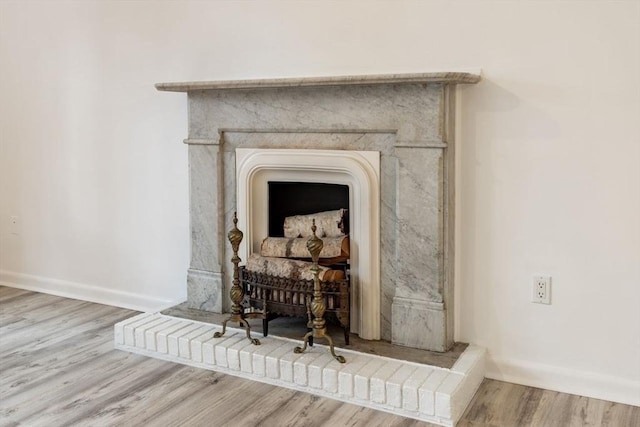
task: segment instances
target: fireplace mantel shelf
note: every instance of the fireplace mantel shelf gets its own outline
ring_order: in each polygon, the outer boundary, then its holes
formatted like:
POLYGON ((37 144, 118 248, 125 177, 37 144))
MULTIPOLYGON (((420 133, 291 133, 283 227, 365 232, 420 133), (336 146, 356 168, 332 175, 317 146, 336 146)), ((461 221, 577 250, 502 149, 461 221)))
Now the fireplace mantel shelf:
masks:
POLYGON ((158 83, 154 86, 160 91, 183 92, 210 90, 270 89, 275 88, 304 87, 320 87, 354 85, 414 84, 440 83, 445 84, 473 84, 479 82, 481 78, 480 71, 476 72, 438 72, 402 74, 368 75, 321 77, 263 79, 216 81, 158 83))

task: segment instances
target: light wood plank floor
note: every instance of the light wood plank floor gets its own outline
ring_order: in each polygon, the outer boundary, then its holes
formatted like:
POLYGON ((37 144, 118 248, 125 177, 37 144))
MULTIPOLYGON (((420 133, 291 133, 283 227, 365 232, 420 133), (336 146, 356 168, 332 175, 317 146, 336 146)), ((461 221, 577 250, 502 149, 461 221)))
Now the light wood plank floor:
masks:
MULTIPOLYGON (((226 375, 135 355, 113 349, 113 324, 133 315, 133 311, 0 286, 0 426, 276 426, 425 426, 429 424, 295 391, 249 381, 226 375)), ((640 408, 489 380, 485 380, 459 425, 464 427, 531 426, 640 426, 640 408)))

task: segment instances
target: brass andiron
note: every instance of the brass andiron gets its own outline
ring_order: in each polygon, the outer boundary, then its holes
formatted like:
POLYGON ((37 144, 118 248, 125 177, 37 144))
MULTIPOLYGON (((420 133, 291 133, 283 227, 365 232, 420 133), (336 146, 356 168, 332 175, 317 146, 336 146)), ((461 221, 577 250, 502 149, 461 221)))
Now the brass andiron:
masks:
POLYGON ((327 340, 329 344, 331 354, 339 363, 345 363, 346 359, 343 356, 335 354, 333 340, 326 330, 326 322, 324 318, 324 314, 326 309, 324 297, 321 291, 319 276, 320 269, 318 265, 318 261, 320 253, 323 247, 323 241, 316 236, 316 231, 315 218, 312 222, 312 228, 313 236, 307 241, 307 247, 312 256, 313 264, 312 270, 314 275, 314 288, 313 299, 311 302, 311 311, 314 317, 312 324, 312 330, 306 334, 303 339, 303 347, 295 347, 294 353, 304 353, 310 340, 319 338, 323 338, 327 340))
POLYGON ((245 314, 242 303, 244 299, 244 289, 240 286, 239 273, 239 264, 241 259, 238 255, 239 246, 243 238, 243 232, 237 228, 237 213, 234 212, 233 222, 234 226, 232 230, 228 233, 228 239, 232 246, 233 252, 233 256, 231 260, 234 265, 233 284, 230 290, 230 297, 232 301, 232 307, 230 316, 222 323, 222 331, 214 333, 214 338, 220 338, 226 333, 226 326, 229 321, 238 322, 240 326, 244 326, 247 338, 255 345, 260 345, 260 340, 251 337, 250 332, 250 326, 245 317, 252 317, 245 314))

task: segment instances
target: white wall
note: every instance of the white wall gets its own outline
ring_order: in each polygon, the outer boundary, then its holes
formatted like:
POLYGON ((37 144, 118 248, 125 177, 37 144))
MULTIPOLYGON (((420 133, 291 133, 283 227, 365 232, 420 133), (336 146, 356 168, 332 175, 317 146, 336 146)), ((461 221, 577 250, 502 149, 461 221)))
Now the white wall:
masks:
POLYGON ((188 263, 188 192, 186 147, 180 143, 186 135, 186 95, 155 92, 154 82, 174 81, 413 72, 483 68, 483 82, 460 89, 458 228, 457 338, 488 347, 491 355, 490 377, 640 405, 640 118, 640 3, 597 1, 569 2, 405 2, 25 2, 4 1, 0 3, 0 204, 1 226, 0 280, 5 283, 133 307, 152 308, 185 298, 185 274, 188 263), (532 275, 553 275, 552 306, 529 303, 532 275), (9 216, 19 216, 19 235, 10 234, 9 216))

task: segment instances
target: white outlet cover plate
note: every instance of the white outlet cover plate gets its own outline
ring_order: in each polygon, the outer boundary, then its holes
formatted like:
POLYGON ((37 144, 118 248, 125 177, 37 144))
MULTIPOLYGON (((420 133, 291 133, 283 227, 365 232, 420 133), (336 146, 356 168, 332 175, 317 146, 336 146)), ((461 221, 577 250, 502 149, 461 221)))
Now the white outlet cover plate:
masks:
POLYGON ((532 286, 532 302, 543 304, 551 304, 551 276, 534 276, 532 286), (539 285, 543 285, 542 294, 539 293, 539 285))

